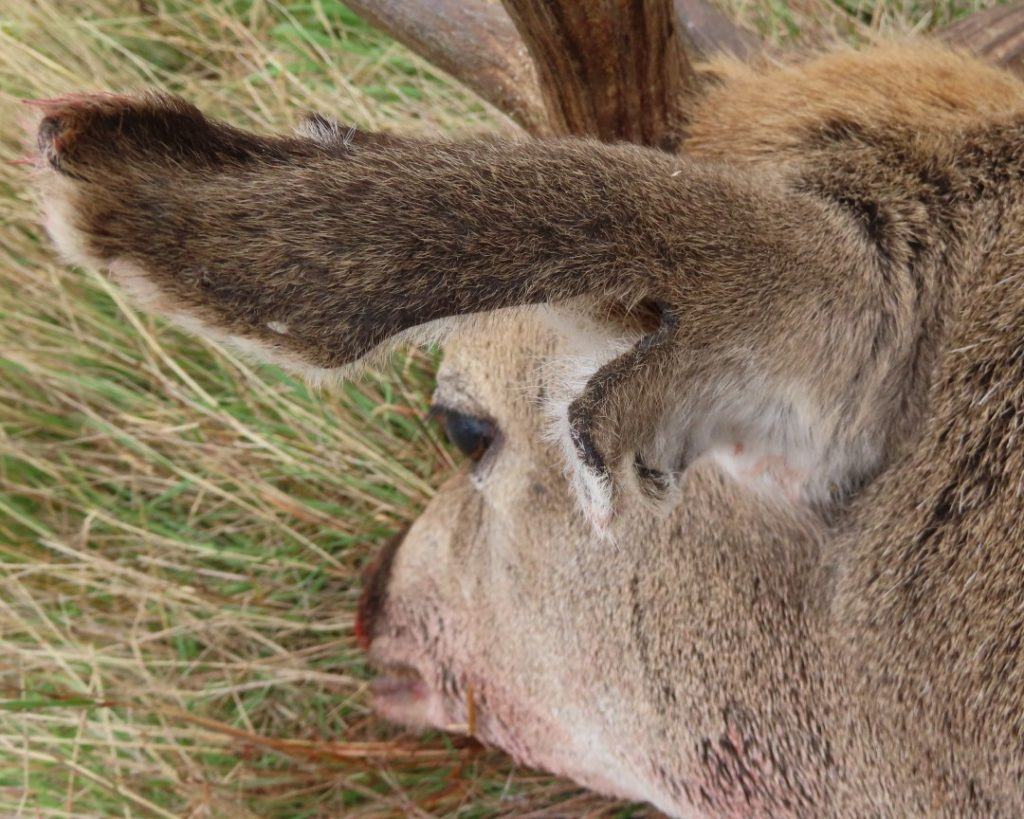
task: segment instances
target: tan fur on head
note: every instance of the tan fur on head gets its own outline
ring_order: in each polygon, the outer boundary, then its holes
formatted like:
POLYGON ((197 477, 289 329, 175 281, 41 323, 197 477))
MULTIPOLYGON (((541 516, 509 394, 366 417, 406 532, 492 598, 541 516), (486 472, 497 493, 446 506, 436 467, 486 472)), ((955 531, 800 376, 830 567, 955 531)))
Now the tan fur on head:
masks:
POLYGON ((855 122, 903 133, 915 141, 943 143, 951 132, 1020 110, 1024 102, 1022 83, 1006 72, 936 43, 923 40, 882 44, 864 52, 839 45, 825 57, 772 61, 765 56, 763 63, 745 64, 733 58, 719 57, 706 68, 716 79, 700 102, 688 132, 687 151, 726 161, 798 159, 806 153, 808 132, 824 129, 838 122, 855 122))
POLYGON ((903 44, 754 68, 718 62, 679 156, 579 140, 427 142, 360 133, 315 116, 293 137, 259 137, 216 123, 177 98, 75 98, 46 103, 40 128, 41 194, 51 235, 71 259, 111 270, 147 304, 170 318, 292 368, 339 372, 403 340, 448 334, 449 347, 436 399, 474 463, 446 484, 368 586, 357 630, 385 674, 376 689, 381 712, 413 725, 473 724, 479 736, 524 761, 679 815, 906 816, 1024 814, 1024 525, 1021 521, 1024 419, 1024 86, 1010 76, 933 45, 903 44))

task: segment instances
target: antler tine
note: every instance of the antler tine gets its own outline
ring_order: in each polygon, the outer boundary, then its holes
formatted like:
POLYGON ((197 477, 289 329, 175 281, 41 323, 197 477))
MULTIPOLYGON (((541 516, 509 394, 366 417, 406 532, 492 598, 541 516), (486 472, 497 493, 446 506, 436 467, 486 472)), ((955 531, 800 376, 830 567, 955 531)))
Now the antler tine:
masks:
POLYGON ((1000 6, 976 12, 944 29, 939 35, 951 44, 965 49, 993 63, 1003 66, 1020 74, 1024 74, 1024 2, 1007 6, 1000 6))
POLYGON ((482 0, 347 0, 347 5, 372 25, 388 34, 459 81, 535 136, 550 133, 548 118, 540 91, 536 71, 520 35, 502 7, 482 0))
POLYGON ((541 3, 530 0, 504 0, 504 4, 533 57, 552 126, 559 133, 593 136, 606 141, 627 141, 670 148, 678 138, 682 102, 693 87, 693 72, 679 33, 671 0, 591 0, 583 4, 575 0, 551 0, 541 3))
POLYGON ((705 54, 720 50, 743 57, 759 49, 758 37, 733 25, 726 16, 704 0, 675 0, 675 17, 665 12, 671 3, 621 2, 508 3, 520 30, 502 6, 485 0, 348 0, 349 8, 461 82, 534 135, 561 133, 587 134, 606 139, 627 139, 661 145, 680 99, 667 96, 675 90, 686 93, 691 76, 687 54, 705 54), (582 47, 587 64, 573 66, 551 49, 570 41, 582 47), (592 53, 587 24, 602 21, 606 36, 601 54, 592 53), (629 54, 627 77, 611 70, 624 49, 651 54, 629 54), (560 16, 561 26, 549 16, 563 7, 576 15, 571 19, 560 16), (637 102, 646 96, 649 107, 632 118, 637 102), (562 89, 551 86, 572 75, 575 80, 562 89), (649 97, 650 89, 640 84, 653 80, 657 96, 649 97), (651 30, 632 28, 640 22, 655 24, 651 30), (659 67, 656 55, 665 55, 670 62, 659 67), (658 73, 673 80, 667 83, 658 80, 658 73), (538 74, 544 75, 544 93, 538 74))

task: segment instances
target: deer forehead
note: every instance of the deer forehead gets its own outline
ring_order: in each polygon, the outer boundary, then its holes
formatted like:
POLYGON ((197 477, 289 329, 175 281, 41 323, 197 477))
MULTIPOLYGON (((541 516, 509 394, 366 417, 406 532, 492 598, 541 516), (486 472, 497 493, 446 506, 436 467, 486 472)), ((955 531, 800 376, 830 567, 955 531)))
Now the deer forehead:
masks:
POLYGON ((542 311, 533 309, 518 309, 498 312, 475 321, 462 332, 452 336, 443 346, 443 361, 438 371, 434 400, 436 404, 471 414, 492 416, 503 423, 512 423, 532 417, 543 400, 542 374, 545 363, 554 355, 559 344, 558 338, 542 320, 542 311))

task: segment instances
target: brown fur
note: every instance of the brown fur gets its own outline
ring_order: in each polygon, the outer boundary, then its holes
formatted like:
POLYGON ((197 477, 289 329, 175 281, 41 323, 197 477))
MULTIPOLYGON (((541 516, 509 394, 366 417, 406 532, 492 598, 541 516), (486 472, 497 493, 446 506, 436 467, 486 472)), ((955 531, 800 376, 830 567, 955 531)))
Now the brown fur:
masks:
POLYGON ((1019 815, 1024 809, 1024 676, 1019 639, 1024 625, 1024 524, 1020 523, 1024 397, 1024 86, 1007 75, 932 45, 829 54, 801 64, 752 68, 721 62, 679 156, 583 141, 430 143, 350 133, 317 120, 298 138, 257 138, 213 123, 179 100, 74 100, 49 103, 40 133, 41 153, 55 170, 40 183, 54 236, 69 256, 112 269, 170 316, 294 365, 338 369, 433 320, 550 301, 585 324, 563 335, 541 328, 534 317, 496 318, 455 341, 438 384, 441 403, 493 419, 500 434, 472 472, 452 478, 392 557, 365 627, 378 663, 414 666, 421 687, 381 698, 383 711, 403 721, 443 725, 464 720, 471 687, 481 735, 527 761, 675 812, 813 815, 1019 815), (547 442, 543 407, 567 388, 545 363, 581 352, 596 359, 588 385, 565 398, 576 490, 599 527, 610 525, 600 492, 614 488, 616 546, 600 541, 575 513, 560 459, 547 442), (657 325, 640 330, 616 318, 609 305, 650 307, 657 325), (759 453, 753 478, 737 460, 748 449, 759 453), (658 515, 641 500, 661 498, 658 515))

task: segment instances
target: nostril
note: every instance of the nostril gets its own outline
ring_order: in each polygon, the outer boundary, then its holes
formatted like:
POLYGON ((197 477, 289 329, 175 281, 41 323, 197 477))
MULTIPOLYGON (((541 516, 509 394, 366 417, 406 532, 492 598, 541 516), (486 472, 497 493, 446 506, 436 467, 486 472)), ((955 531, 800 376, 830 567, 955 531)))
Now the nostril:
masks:
POLYGON ((388 584, 395 556, 406 534, 407 529, 401 531, 391 538, 365 570, 363 576, 363 587, 359 603, 354 632, 358 646, 364 651, 368 650, 374 635, 375 622, 384 606, 388 584))

